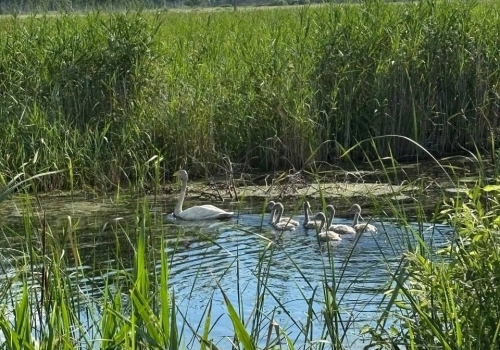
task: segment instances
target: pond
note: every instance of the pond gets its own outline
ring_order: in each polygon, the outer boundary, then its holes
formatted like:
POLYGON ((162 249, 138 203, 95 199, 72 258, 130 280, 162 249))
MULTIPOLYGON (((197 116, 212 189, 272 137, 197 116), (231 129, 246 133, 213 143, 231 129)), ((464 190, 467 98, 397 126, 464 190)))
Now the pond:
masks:
MULTIPOLYGON (((185 344, 189 349, 199 348, 199 342, 193 337, 191 329, 181 326, 186 321, 201 334, 208 301, 212 301, 212 326, 210 337, 219 348, 229 348, 234 333, 222 292, 224 292, 246 322, 254 316, 259 293, 264 290, 261 311, 263 318, 274 321, 295 343, 296 348, 305 348, 304 339, 321 339, 324 324, 323 307, 325 284, 338 287, 336 296, 344 323, 344 344, 346 348, 360 349, 368 344, 360 333, 362 326, 374 324, 384 304, 384 292, 410 241, 414 242, 409 232, 423 230, 415 225, 402 225, 394 220, 372 218, 371 223, 378 227, 379 233, 343 237, 341 242, 319 243, 314 230, 306 230, 299 226, 294 232, 278 232, 269 225, 269 213, 263 213, 264 201, 249 201, 229 209, 238 210, 238 215, 230 220, 221 221, 189 222, 178 220, 167 214, 174 206, 169 198, 146 198, 152 218, 147 221, 159 242, 160 235, 165 238, 170 266, 170 291, 174 293, 179 315, 179 327, 183 329, 185 344), (303 329, 308 322, 313 326, 306 337, 303 333, 303 329)), ((78 270, 85 278, 74 277, 82 294, 98 300, 107 277, 119 274, 116 261, 118 255, 124 263, 120 268, 133 269, 134 242, 129 241, 135 234, 123 234, 122 230, 132 228, 144 200, 127 197, 106 199, 48 198, 41 200, 52 233, 67 231, 71 220, 82 262, 78 270)), ((3 233, 2 249, 4 272, 3 284, 7 286, 9 276, 16 273, 17 252, 22 252, 25 244, 22 212, 29 212, 34 200, 13 200, 2 203, 0 213, 4 218, 1 228, 3 233)), ((431 248, 440 247, 448 242, 450 230, 447 226, 425 225, 423 237, 431 248)), ((351 224, 352 219, 336 218, 335 223, 351 224)), ((316 213, 321 207, 320 202, 311 202, 316 213)), ((303 218, 302 213, 292 216, 300 222, 303 218)), ((266 340, 263 336, 259 345, 266 346, 266 340)), ((84 320, 88 312, 83 310, 80 315, 84 320)), ((20 288, 20 284, 12 284, 11 289, 20 288)), ((284 203, 293 208, 296 203, 284 203)), ((155 269, 160 269, 159 260, 155 269)))

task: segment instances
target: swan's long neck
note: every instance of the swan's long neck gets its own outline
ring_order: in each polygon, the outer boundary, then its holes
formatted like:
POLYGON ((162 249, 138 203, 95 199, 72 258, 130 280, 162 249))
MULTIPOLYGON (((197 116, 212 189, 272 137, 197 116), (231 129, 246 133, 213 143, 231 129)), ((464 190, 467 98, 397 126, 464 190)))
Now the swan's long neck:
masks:
POLYGON ((304 206, 304 217, 305 215, 304 221, 305 223, 309 222, 309 217, 308 208, 306 204, 304 206))
POLYGON ((335 213, 333 212, 335 211, 331 211, 329 214, 327 221, 327 227, 328 229, 331 225, 333 221, 335 213))
POLYGON ((275 222, 275 218, 276 208, 273 207, 271 211, 270 218, 270 222, 271 224, 275 222))
POLYGON ((354 226, 358 225, 358 221, 359 217, 360 214, 357 212, 356 211, 354 217, 353 222, 353 226, 354 226))
POLYGON ((180 192, 178 201, 175 207, 174 212, 175 215, 179 215, 183 210, 182 209, 183 203, 185 196, 187 185, 187 180, 182 180, 181 190, 180 192))
POLYGON ((319 229, 318 227, 318 232, 321 232, 323 229, 325 225, 325 217, 322 217, 320 220, 319 229))
POLYGON ((277 208, 278 213, 276 217, 274 222, 277 223, 279 223, 281 219, 283 213, 283 209, 280 207, 277 208))

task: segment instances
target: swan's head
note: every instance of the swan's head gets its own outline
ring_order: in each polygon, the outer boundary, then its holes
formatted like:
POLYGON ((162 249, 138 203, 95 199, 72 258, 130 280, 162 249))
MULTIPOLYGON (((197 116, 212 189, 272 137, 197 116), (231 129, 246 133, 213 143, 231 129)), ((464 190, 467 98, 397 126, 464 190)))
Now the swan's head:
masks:
POLYGON ((317 220, 322 221, 326 221, 326 218, 324 213, 320 212, 319 212, 315 215, 314 219, 317 220))
POLYGON ((356 213, 360 214, 361 212, 361 208, 359 204, 353 204, 350 210, 355 213, 356 213))
POLYGON ((271 210, 275 208, 276 203, 273 201, 269 201, 267 207, 270 211, 271 210))
POLYGON ((284 207, 282 203, 278 202, 276 202, 274 208, 279 211, 283 211, 284 209, 284 207))
POLYGON ((180 170, 173 174, 176 176, 178 176, 178 178, 182 181, 187 181, 188 179, 188 173, 184 170, 180 170))
POLYGON ((326 210, 329 214, 335 214, 335 210, 333 205, 329 204, 331 205, 327 205, 326 210))

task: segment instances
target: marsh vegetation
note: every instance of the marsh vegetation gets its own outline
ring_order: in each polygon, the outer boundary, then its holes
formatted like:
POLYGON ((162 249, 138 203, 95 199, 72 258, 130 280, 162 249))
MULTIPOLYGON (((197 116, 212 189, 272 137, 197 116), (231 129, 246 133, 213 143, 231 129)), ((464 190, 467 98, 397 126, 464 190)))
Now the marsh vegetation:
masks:
MULTIPOLYGON (((14 16, 0 18, 0 113, 3 122, 0 137, 0 198, 6 218, 0 224, 5 240, 2 265, 6 276, 2 285, 0 327, 6 348, 21 349, 48 348, 217 348, 212 306, 220 296, 232 325, 230 340, 235 348, 250 349, 277 346, 292 348, 343 348, 352 317, 342 306, 344 291, 357 288, 363 279, 343 279, 360 240, 354 239, 340 262, 333 250, 318 250, 323 256, 318 288, 302 289, 306 320, 292 331, 274 320, 264 301, 273 300, 285 314, 288 306, 280 303, 268 283, 275 256, 285 259, 264 228, 265 199, 250 211, 263 217, 255 230, 236 226, 237 234, 257 240, 253 311, 244 308, 246 290, 237 277, 242 257, 236 254, 226 269, 237 274, 235 288, 217 284, 195 325, 188 320, 169 284, 175 247, 189 247, 186 231, 179 227, 167 234, 162 214, 156 218, 154 210, 172 174, 182 167, 203 178, 226 174, 233 179, 239 175, 272 172, 278 185, 299 173, 320 189, 316 208, 324 208, 335 194, 321 189, 321 181, 335 170, 372 170, 375 181, 404 186, 412 203, 411 214, 400 197, 364 193, 372 205, 370 212, 377 222, 396 222, 399 240, 379 226, 379 237, 398 257, 387 264, 387 284, 380 286, 377 313, 362 331, 372 346, 382 348, 497 348, 500 325, 498 311, 498 218, 500 214, 496 143, 498 138, 500 5, 494 3, 430 1, 392 4, 370 0, 356 5, 337 5, 268 11, 172 13, 136 12, 14 16), (107 198, 118 204, 131 192, 135 199, 128 215, 111 215, 96 224, 88 241, 79 240, 79 232, 93 226, 75 214, 84 203, 74 200, 66 213, 46 211, 41 192, 55 192, 68 189, 70 199, 81 190, 97 201, 107 198), (434 159, 460 153, 477 169, 475 180, 464 187, 458 176, 470 172, 469 165, 458 166, 434 159), (437 252, 428 232, 439 222, 450 226, 449 241, 437 252), (432 173, 402 171, 405 159, 420 162, 423 158, 435 164, 432 173), (95 255, 90 262, 83 254, 86 245, 113 247, 107 258, 95 255), (434 176, 445 177, 460 190, 451 195, 432 180, 434 176), (97 278, 99 286, 90 293, 82 285, 97 278), (436 193, 430 206, 426 191, 432 186, 436 193), (5 202, 6 197, 16 191, 17 202, 5 202)), ((297 257, 285 257, 305 282, 309 281, 297 257)), ((286 208, 295 216, 308 195, 304 193, 286 208)), ((240 215, 246 215, 244 192, 231 209, 240 215)), ((380 261, 389 262, 387 251, 380 248, 380 261)), ((216 248, 223 244, 209 237, 216 248)))
MULTIPOLYGON (((364 140, 372 140, 350 151, 349 158, 357 164, 386 157, 401 160, 415 159, 425 154, 404 136, 416 142, 436 156, 461 153, 465 150, 494 151, 498 122, 498 12, 494 4, 424 2, 396 5, 379 2, 367 2, 363 4, 230 13, 93 13, 77 15, 13 17, 1 19, 0 66, 3 133, 0 138, 2 176, 7 180, 22 171, 31 175, 51 170, 72 169, 74 187, 143 187, 154 179, 156 171, 150 160, 159 155, 161 172, 167 176, 182 167, 194 174, 218 173, 227 158, 242 171, 272 171, 282 169, 316 169, 321 164, 349 163, 343 152, 364 140)), ((45 189, 68 188, 70 180, 66 173, 48 177, 39 184, 45 189)))

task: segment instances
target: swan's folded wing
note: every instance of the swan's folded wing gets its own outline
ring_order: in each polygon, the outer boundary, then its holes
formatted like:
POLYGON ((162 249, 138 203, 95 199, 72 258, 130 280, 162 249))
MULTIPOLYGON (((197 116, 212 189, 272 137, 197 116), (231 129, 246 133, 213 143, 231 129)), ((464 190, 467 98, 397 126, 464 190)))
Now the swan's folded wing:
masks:
POLYGON ((198 220, 223 219, 230 218, 234 215, 234 212, 229 212, 217 207, 210 205, 203 205, 201 206, 195 206, 187 209, 178 214, 177 216, 184 220, 194 221, 198 220))

